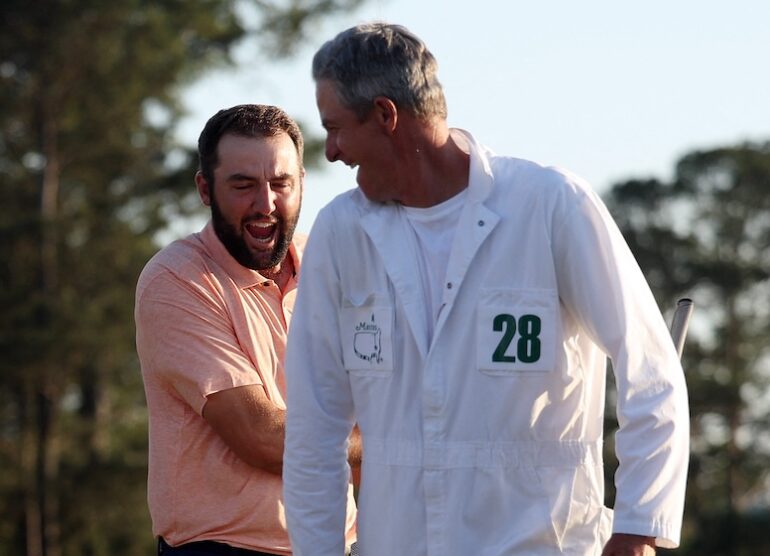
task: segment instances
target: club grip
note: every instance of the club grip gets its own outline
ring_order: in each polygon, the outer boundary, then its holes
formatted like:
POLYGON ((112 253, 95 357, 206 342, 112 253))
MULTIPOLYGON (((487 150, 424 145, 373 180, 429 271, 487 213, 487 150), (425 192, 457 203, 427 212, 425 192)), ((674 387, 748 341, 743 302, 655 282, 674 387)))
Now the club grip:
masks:
POLYGON ((678 356, 681 358, 690 318, 694 307, 692 299, 688 298, 679 299, 672 319, 671 328, 671 334, 678 356))

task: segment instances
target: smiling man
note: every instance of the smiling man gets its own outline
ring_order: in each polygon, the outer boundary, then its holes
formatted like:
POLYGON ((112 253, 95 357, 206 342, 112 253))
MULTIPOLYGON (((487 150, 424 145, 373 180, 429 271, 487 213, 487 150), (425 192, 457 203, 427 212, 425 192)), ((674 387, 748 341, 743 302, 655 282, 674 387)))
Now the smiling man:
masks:
MULTIPOLYGON (((166 246, 147 264, 138 282, 136 300, 137 351, 140 357, 149 413, 150 444, 148 498, 159 554, 190 555, 288 555, 291 551, 283 510, 281 473, 284 437, 285 399, 283 363, 289 320, 292 313, 304 240, 294 235, 303 193, 303 139, 297 124, 277 107, 260 105, 242 105, 218 112, 208 121, 198 141, 200 167, 194 178, 202 202, 211 208, 211 220, 202 231, 166 246)), ((350 496, 345 529, 349 541, 353 535, 354 505, 350 496)), ((356 438, 351 443, 351 463, 356 466, 361 453, 356 438)))
POLYGON ((338 556, 343 551, 347 470, 345 447, 353 422, 360 426, 364 455, 359 496, 358 547, 363 556, 512 556, 516 555, 645 556, 679 543, 688 457, 688 405, 683 373, 668 330, 641 271, 602 201, 585 182, 567 171, 493 153, 468 132, 448 128, 446 102, 437 75, 437 62, 422 40, 401 26, 375 22, 347 29, 323 45, 313 59, 317 106, 326 134, 326 158, 355 168, 358 187, 337 197, 319 213, 311 234, 288 347, 286 367, 288 407, 284 475, 287 518, 296 556, 338 556), (620 462, 614 511, 604 507, 603 430, 607 355, 612 359, 618 390, 616 451, 620 462))

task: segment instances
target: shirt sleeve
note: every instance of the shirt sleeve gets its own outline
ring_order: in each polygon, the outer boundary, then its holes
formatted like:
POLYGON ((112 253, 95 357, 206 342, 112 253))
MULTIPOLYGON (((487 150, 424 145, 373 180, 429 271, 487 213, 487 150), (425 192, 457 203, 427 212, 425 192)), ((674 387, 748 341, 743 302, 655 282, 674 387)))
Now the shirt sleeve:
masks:
POLYGON ((335 258, 334 238, 327 224, 331 219, 328 209, 320 213, 311 232, 304 258, 297 299, 289 335, 286 360, 287 402, 287 419, 283 473, 286 514, 293 552, 297 556, 339 556, 344 553, 347 492, 350 472, 347 462, 347 439, 353 426, 353 404, 349 381, 343 365, 338 321, 340 290, 335 258))
POLYGON ((683 371, 668 329, 646 280, 614 221, 601 201, 591 190, 578 188, 565 205, 560 217, 554 224, 554 256, 562 301, 589 336, 611 358, 618 392, 617 411, 619 429, 616 435, 616 450, 619 466, 615 479, 617 489, 613 531, 656 537, 658 546, 669 548, 679 546, 689 453, 689 418, 687 394, 683 371))
POLYGON ((167 269, 156 273, 138 292, 136 306, 137 346, 144 373, 154 375, 153 379, 164 382, 193 408, 200 416, 208 395, 225 389, 262 383, 253 364, 238 342, 223 299, 215 290, 176 275, 167 269))

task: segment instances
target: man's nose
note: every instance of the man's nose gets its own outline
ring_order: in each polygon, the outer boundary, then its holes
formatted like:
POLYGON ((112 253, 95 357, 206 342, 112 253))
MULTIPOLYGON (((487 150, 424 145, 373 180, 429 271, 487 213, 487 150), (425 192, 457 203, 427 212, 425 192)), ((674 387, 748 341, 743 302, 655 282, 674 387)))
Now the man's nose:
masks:
POLYGON ((328 134, 325 143, 325 156, 329 162, 334 162, 338 160, 340 155, 340 151, 337 145, 336 138, 330 134, 328 134))
POLYGON ((268 182, 256 188, 254 197, 252 204, 255 211, 260 214, 267 215, 272 214, 275 210, 276 194, 268 182))

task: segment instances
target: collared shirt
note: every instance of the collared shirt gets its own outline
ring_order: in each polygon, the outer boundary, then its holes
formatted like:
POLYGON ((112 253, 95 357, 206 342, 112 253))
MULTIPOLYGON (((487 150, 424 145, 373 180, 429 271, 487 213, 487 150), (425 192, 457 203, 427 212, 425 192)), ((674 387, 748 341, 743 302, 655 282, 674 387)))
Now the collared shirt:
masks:
MULTIPOLYGON (((281 477, 253 467, 238 458, 201 416, 207 397, 219 391, 247 385, 261 385, 270 401, 283 410, 286 406, 283 362, 289 323, 296 295, 296 277, 292 277, 283 294, 274 282, 239 264, 226 250, 210 223, 200 232, 166 246, 146 266, 138 282, 136 297, 137 349, 141 363, 150 420, 148 498, 154 533, 172 545, 201 540, 214 540, 240 547, 282 554, 291 554, 283 507, 281 477)), ((296 236, 289 250, 295 269, 299 270, 304 238, 296 236)), ((352 529, 353 511, 351 506, 346 529, 352 529)))
POLYGON ((359 500, 358 541, 362 555, 450 556, 520 554, 589 556, 600 552, 611 531, 655 536, 659 546, 674 547, 679 543, 689 448, 688 404, 683 372, 665 322, 638 265, 599 197, 581 180, 563 171, 512 158, 495 156, 468 136, 454 132, 455 141, 468 143, 471 160, 468 192, 450 253, 437 321, 432 339, 426 334, 422 289, 408 223, 396 205, 372 203, 358 189, 341 195, 319 213, 310 237, 287 352, 287 394, 289 398, 284 464, 285 501, 295 556, 333 556, 341 552, 346 472, 344 441, 352 421, 358 422, 364 446, 359 500), (620 463, 614 512, 604 507, 602 447, 607 355, 612 359, 618 390, 616 449, 620 463))

